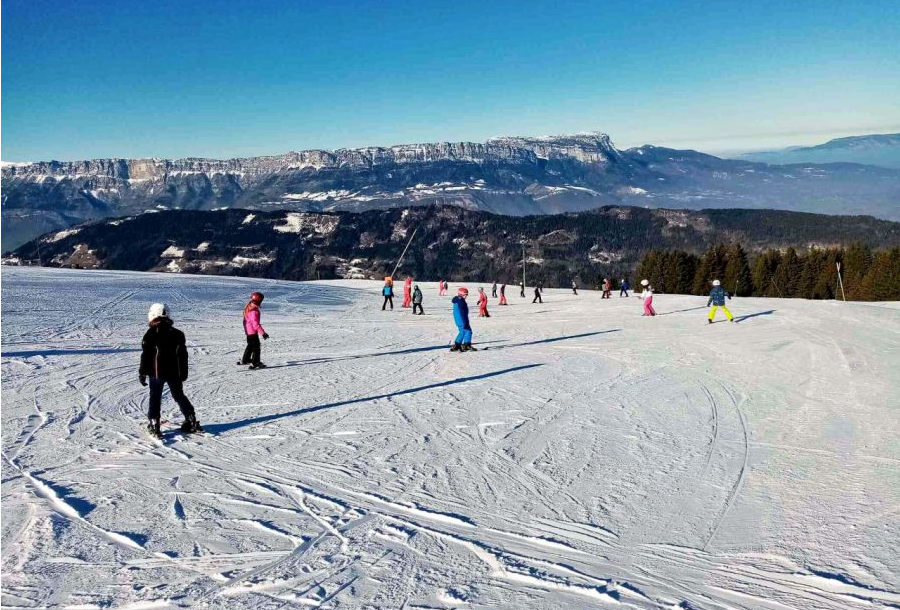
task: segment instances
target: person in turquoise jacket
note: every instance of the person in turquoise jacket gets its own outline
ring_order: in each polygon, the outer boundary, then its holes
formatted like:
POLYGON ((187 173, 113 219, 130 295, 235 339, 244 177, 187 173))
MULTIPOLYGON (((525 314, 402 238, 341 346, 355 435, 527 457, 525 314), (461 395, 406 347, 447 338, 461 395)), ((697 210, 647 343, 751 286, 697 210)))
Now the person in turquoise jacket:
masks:
POLYGON ((472 331, 469 320, 468 311, 468 305, 466 301, 468 294, 468 289, 464 287, 460 287, 456 296, 452 299, 454 320, 458 330, 453 346, 451 347, 451 351, 455 352, 460 351, 474 351, 477 349, 471 346, 472 338, 472 331))
POLYGON ((382 292, 384 299, 382 308, 383 312, 388 304, 390 304, 390 309, 393 310, 393 293, 392 284, 388 283, 385 283, 382 292))

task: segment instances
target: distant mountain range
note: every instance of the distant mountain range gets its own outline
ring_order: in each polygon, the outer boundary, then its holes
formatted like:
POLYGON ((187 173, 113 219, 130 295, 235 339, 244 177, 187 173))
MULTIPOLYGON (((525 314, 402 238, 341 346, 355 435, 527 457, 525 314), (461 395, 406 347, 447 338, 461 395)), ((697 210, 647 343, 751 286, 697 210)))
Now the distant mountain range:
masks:
MULTIPOLYGON (((791 147, 779 150, 748 153, 738 156, 742 160, 774 164, 813 163, 817 164, 842 162, 874 165, 889 168, 900 168, 900 133, 837 138, 816 146, 800 147, 791 147)), ((900 200, 896 200, 898 207, 900 207, 900 200)))
POLYGON ((855 216, 831 216, 783 211, 730 209, 693 211, 614 206, 588 212, 520 217, 489 214, 453 206, 432 205, 399 209, 328 213, 236 210, 210 211, 166 211, 113 220, 96 221, 49 235, 21 246, 5 263, 39 262, 54 266, 250 276, 298 280, 322 278, 379 278, 390 273, 408 240, 417 231, 399 273, 435 280, 441 278, 485 282, 495 279, 515 284, 520 277, 524 243, 528 278, 554 286, 566 285, 574 278, 584 285, 594 284, 599 276, 631 275, 641 257, 649 250, 680 249, 698 254, 715 243, 738 242, 750 249, 841 245, 861 241, 875 247, 900 246, 900 223, 855 216))
POLYGON ((226 160, 198 159, 109 159, 88 161, 6 164, 2 170, 2 246, 5 251, 45 232, 61 230, 87 220, 132 215, 151 209, 211 210, 221 208, 306 211, 386 209, 438 203, 509 215, 548 214, 586 210, 608 205, 692 208, 769 208, 843 214, 866 214, 900 221, 900 170, 849 164, 774 166, 746 161, 723 159, 693 151, 644 146, 620 152, 603 133, 588 133, 540 138, 504 137, 481 143, 435 143, 329 151, 311 150, 276 156, 226 160))

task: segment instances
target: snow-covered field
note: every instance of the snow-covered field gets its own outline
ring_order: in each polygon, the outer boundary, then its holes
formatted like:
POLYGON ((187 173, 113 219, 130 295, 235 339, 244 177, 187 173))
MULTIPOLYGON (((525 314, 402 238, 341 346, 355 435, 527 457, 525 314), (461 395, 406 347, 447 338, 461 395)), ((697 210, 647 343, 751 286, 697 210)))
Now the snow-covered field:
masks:
MULTIPOLYGON (((510 307, 493 306, 491 319, 472 317, 479 353, 447 353, 453 330, 448 300, 424 283, 426 316, 380 311, 379 284, 360 281, 300 283, 130 273, 4 268, 2 272, 2 603, 4 607, 425 608, 899 608, 900 596, 900 311, 898 306, 737 298, 730 303, 739 323, 706 325, 705 298, 658 295, 656 319, 640 317, 640 301, 548 290, 544 304, 533 304, 509 287, 510 307), (186 390, 209 434, 191 438, 172 433, 159 445, 142 432, 148 392, 137 381, 138 350, 150 302, 166 300, 187 337, 193 360, 186 390), (263 321, 272 338, 262 346, 267 370, 250 372, 234 365, 243 348, 241 309, 253 288, 266 292, 263 321)), ((168 396, 163 407, 171 430, 182 420, 168 396)))

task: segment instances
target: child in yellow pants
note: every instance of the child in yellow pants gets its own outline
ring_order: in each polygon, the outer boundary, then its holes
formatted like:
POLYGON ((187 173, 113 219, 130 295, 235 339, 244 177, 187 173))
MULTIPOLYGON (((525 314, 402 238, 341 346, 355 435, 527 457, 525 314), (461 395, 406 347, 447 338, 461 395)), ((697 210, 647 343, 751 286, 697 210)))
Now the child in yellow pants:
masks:
POLYGON ((718 309, 720 309, 724 312, 726 316, 729 321, 733 321, 733 316, 729 310, 725 305, 717 306, 718 305, 713 305, 710 310, 708 316, 708 320, 712 321, 714 318, 718 309))
POLYGON ((721 308, 730 322, 734 322, 733 316, 725 305, 725 298, 731 299, 731 297, 721 286, 721 282, 717 279, 712 282, 712 289, 710 293, 707 307, 712 306, 708 315, 708 323, 712 324, 717 310, 721 308))

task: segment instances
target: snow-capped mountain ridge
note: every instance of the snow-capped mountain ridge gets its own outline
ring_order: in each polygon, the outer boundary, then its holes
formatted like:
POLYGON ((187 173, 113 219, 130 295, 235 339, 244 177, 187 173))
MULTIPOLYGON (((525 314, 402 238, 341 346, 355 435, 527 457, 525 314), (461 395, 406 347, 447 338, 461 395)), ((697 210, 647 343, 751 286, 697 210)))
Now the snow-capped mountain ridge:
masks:
POLYGON ((369 210, 438 203, 508 215, 537 215, 595 209, 605 205, 632 205, 699 209, 721 207, 772 208, 825 213, 864 214, 899 220, 896 202, 900 196, 900 171, 864 166, 819 166, 800 168, 722 159, 693 151, 645 146, 620 152, 605 133, 586 133, 538 137, 496 137, 483 142, 445 142, 348 149, 295 151, 279 155, 229 159, 101 159, 65 162, 53 161, 3 166, 3 250, 9 250, 42 233, 62 230, 86 220, 134 215, 150 209, 282 209, 290 211, 369 210))
POLYGON ((179 159, 150 158, 146 159, 127 159, 117 158, 71 161, 44 161, 25 164, 3 164, 3 178, 17 176, 62 176, 81 177, 92 176, 122 179, 145 179, 161 177, 176 172, 190 172, 240 174, 263 174, 286 170, 316 169, 345 167, 358 168, 369 168, 381 165, 449 161, 467 161, 475 163, 500 160, 527 161, 570 157, 583 162, 602 163, 620 154, 607 135, 599 132, 590 132, 581 134, 535 137, 499 137, 490 139, 483 143, 467 142, 448 142, 403 144, 386 147, 375 146, 349 149, 345 148, 332 150, 314 149, 290 152, 280 155, 225 159, 191 157, 179 159))

